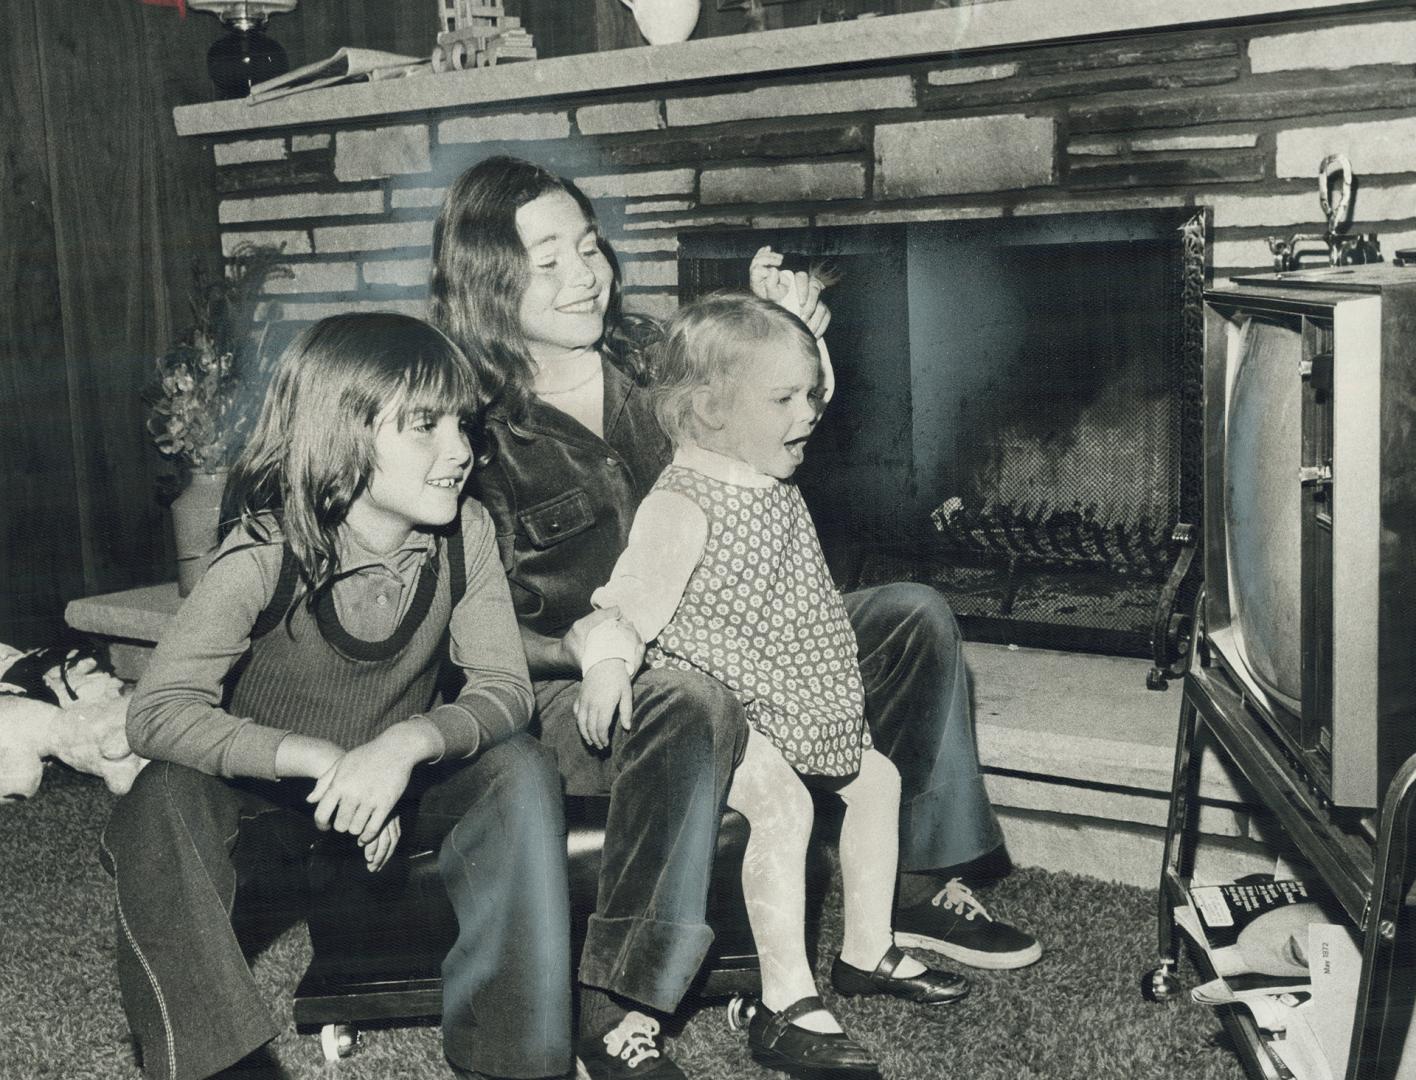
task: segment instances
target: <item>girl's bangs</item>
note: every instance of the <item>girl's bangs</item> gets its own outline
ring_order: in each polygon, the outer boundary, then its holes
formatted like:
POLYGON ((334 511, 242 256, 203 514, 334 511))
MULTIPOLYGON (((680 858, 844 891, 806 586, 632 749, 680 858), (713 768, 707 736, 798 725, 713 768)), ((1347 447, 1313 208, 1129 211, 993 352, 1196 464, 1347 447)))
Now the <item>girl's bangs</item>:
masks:
POLYGON ((425 351, 407 371, 399 415, 400 425, 411 416, 423 413, 474 416, 479 411, 480 401, 475 375, 468 364, 458 355, 450 353, 429 354, 425 351))

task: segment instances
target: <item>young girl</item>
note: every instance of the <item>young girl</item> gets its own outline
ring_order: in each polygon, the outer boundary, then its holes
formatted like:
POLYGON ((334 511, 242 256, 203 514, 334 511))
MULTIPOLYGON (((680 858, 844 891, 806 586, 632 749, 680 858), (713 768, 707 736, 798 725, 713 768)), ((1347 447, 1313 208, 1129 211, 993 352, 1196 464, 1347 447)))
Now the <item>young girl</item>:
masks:
POLYGON ((526 732, 531 710, 529 679, 490 518, 461 492, 473 462, 466 429, 483 403, 471 366, 445 335, 415 319, 389 313, 330 317, 301 332, 282 358, 252 439, 231 473, 226 504, 237 512, 209 569, 164 634, 129 706, 128 733, 133 749, 154 761, 116 806, 101 843, 104 860, 116 883, 118 966, 123 1005, 149 1077, 202 1078, 244 1061, 280 1031, 258 995, 234 928, 254 882, 264 896, 299 895, 305 859, 323 831, 362 847, 369 871, 378 872, 400 841, 417 849, 440 846, 438 865, 460 927, 443 967, 444 1054, 458 1075, 550 1076, 571 1069, 568 916, 562 800, 553 760, 526 732), (465 679, 455 699, 434 706, 435 682, 446 657, 465 679))
POLYGON ((799 1076, 875 1076, 870 1054, 843 1033, 817 996, 804 945, 804 863, 814 810, 808 785, 836 792, 847 805, 839 844, 846 911, 843 948, 832 969, 832 984, 844 994, 889 994, 929 1005, 958 1001, 969 989, 963 977, 926 967, 893 946, 890 913, 897 861, 900 781, 889 760, 873 749, 864 716, 855 637, 826 567, 803 497, 788 480, 803 460, 804 445, 819 418, 824 377, 816 342, 798 318, 776 303, 747 295, 717 295, 687 306, 669 321, 654 373, 655 413, 676 447, 673 460, 638 509, 629 540, 609 582, 592 596, 597 608, 618 610, 622 621, 602 623, 587 638, 578 720, 587 743, 605 745, 617 714, 625 725, 632 709, 631 678, 648 641, 648 665, 697 669, 725 683, 743 702, 752 730, 727 798, 751 823, 742 883, 762 969, 763 999, 749 1026, 749 1044, 757 1061, 799 1076))

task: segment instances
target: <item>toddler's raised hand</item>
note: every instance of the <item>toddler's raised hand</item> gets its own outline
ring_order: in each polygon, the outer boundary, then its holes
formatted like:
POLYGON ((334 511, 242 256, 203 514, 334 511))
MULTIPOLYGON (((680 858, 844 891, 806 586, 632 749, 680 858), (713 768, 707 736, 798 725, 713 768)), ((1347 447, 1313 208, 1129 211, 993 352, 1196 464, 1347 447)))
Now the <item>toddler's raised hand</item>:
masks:
POLYGON ((800 317, 818 340, 823 335, 831 317, 830 309, 819 298, 824 285, 820 279, 803 271, 788 271, 780 269, 784 257, 769 246, 764 246, 755 253, 749 268, 749 281, 752 292, 760 298, 773 301, 800 317))
MULTIPOLYGON (((780 270, 784 255, 765 245, 754 254, 749 267, 749 282, 751 290, 758 297, 780 303, 789 297, 794 287, 793 274, 780 270)), ((790 302, 785 305, 795 313, 797 307, 790 302)))
POLYGON ((583 678, 573 710, 581 736, 588 746, 602 750, 608 747, 615 717, 618 713, 622 729, 629 730, 632 725, 633 696, 628 670, 624 661, 615 656, 596 663, 583 678))

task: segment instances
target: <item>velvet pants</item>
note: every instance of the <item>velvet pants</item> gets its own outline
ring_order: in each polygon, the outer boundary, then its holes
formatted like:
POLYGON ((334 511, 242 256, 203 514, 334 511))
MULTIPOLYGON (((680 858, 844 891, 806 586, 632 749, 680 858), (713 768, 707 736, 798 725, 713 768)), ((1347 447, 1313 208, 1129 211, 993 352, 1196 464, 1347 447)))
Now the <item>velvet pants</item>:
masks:
MULTIPOLYGON (((553 749, 570 794, 609 793, 611 798, 595 914, 591 915, 579 969, 579 980, 665 1012, 674 1010, 698 971, 713 936, 704 920, 711 863, 732 770, 745 745, 747 726, 740 704, 720 683, 693 672, 658 668, 636 677, 632 730, 615 729, 608 754, 584 746, 572 715, 578 680, 546 680, 535 685, 541 738, 553 749)), ((963 863, 998 847, 1003 838, 980 776, 958 626, 943 596, 925 585, 893 584, 846 594, 844 599, 858 642, 867 716, 877 748, 894 763, 901 776, 900 869, 927 870, 963 863)))
MULTIPOLYGON (((199 1080, 237 1061, 280 1033, 252 977, 236 928, 246 907, 302 895, 314 846, 353 840, 317 830, 304 798, 309 782, 230 781, 167 762, 152 762, 117 804, 102 838, 101 860, 115 879, 118 971, 122 1001, 147 1076, 167 1080, 199 1080)), ((462 1068, 516 1078, 564 1074, 572 1068, 568 890, 565 861, 566 834, 559 780, 546 749, 523 733, 494 746, 463 767, 438 767, 406 814, 400 848, 439 851, 438 867, 458 921, 458 935, 443 964, 443 1044, 447 1059, 462 1068)))

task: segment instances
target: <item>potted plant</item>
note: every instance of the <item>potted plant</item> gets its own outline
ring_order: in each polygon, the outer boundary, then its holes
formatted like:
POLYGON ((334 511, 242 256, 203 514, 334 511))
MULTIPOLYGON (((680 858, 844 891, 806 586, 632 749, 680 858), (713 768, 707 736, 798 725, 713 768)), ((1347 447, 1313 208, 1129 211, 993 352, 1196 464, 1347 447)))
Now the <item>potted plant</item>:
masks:
POLYGON ((180 595, 186 596, 202 573, 215 543, 220 504, 226 477, 252 419, 265 369, 265 341, 270 323, 256 320, 256 301, 266 280, 291 275, 279 261, 279 248, 245 244, 236 249, 223 276, 213 276, 201 264, 194 268, 194 285, 190 300, 192 324, 173 346, 156 358, 156 375, 145 394, 148 410, 147 429, 159 453, 172 462, 175 471, 164 479, 162 495, 172 512, 180 595))

